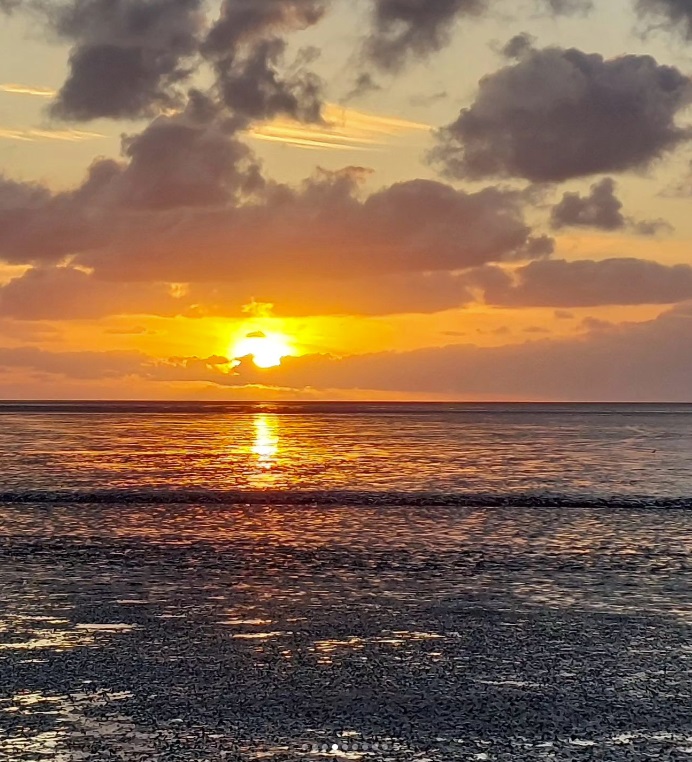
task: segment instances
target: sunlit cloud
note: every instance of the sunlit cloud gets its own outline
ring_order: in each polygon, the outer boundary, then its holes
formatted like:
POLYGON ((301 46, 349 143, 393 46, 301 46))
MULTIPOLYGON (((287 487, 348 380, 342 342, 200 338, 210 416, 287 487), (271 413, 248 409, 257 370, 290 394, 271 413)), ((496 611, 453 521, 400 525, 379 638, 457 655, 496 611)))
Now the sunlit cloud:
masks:
POLYGON ((0 83, 0 92, 11 94, 27 95, 39 97, 50 98, 56 96, 56 91, 50 88, 45 87, 28 85, 15 83, 0 83))
POLYGON ((95 132, 72 129, 55 130, 43 129, 22 129, 0 128, 0 139, 27 142, 54 141, 71 142, 79 142, 96 139, 100 139, 105 137, 105 135, 95 132))
POLYGON ((429 125, 413 121, 363 112, 333 104, 327 104, 324 109, 324 124, 305 124, 283 117, 253 127, 249 134, 259 140, 283 143, 306 149, 360 150, 373 150, 404 136, 427 133, 433 128, 429 125))

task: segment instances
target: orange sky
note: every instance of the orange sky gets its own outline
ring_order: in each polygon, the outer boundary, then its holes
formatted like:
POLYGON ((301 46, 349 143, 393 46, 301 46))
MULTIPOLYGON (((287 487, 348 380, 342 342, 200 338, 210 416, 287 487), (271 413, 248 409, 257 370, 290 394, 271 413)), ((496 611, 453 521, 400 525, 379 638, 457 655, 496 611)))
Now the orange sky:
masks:
POLYGON ((94 1, 88 18, 73 0, 66 0, 57 16, 45 16, 37 3, 4 14, 0 37, 0 153, 0 398, 406 399, 689 399, 692 300, 690 123, 692 11, 675 18, 664 3, 623 0, 550 4, 545 0, 481 2, 476 14, 415 2, 415 19, 398 18, 384 0, 352 4, 338 0, 281 0, 259 7, 251 22, 240 13, 241 0, 210 3, 176 0, 153 4, 145 24, 135 19, 131 0, 94 1))

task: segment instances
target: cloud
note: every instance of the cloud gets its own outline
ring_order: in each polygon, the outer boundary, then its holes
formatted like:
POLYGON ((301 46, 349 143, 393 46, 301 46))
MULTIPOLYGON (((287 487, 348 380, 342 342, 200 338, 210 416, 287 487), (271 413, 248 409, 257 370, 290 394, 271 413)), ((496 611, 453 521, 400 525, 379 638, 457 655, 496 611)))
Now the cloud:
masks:
POLYGON ((359 278, 318 279, 304 273, 300 279, 272 280, 271 276, 252 281, 226 284, 201 284, 190 288, 189 301, 200 305, 207 314, 221 315, 237 314, 238 306, 250 294, 260 301, 270 300, 278 315, 286 316, 343 315, 386 315, 406 313, 432 313, 455 308, 473 302, 475 298, 464 273, 430 272, 381 275, 376 278, 363 277, 359 278))
POLYGON ((592 185, 590 194, 586 197, 576 193, 565 193, 561 201, 551 209, 551 227, 558 229, 571 226, 592 227, 604 230, 615 230, 625 228, 626 220, 622 212, 622 203, 615 195, 616 182, 611 178, 605 178, 599 182, 592 185))
POLYGON ((85 121, 102 117, 117 118, 134 118, 153 114, 162 108, 176 105, 180 100, 179 85, 185 82, 191 73, 191 59, 196 54, 205 21, 202 0, 71 0, 67 2, 43 5, 53 30, 61 37, 73 43, 69 61, 69 73, 52 107, 52 113, 62 119, 85 121))
POLYGON ((404 136, 429 133, 432 129, 429 125, 418 122, 373 114, 328 103, 323 106, 321 123, 308 125, 290 119, 279 117, 268 122, 254 125, 248 133, 254 138, 265 141, 278 142, 308 149, 357 150, 366 150, 386 144, 404 136))
POLYGON ((257 299, 271 298, 276 311, 283 316, 348 315, 386 315, 406 313, 432 313, 460 307, 476 300, 466 274, 444 272, 389 275, 373 278, 321 280, 305 276, 297 280, 273 280, 271 275, 247 281, 223 283, 216 282, 187 284, 185 289, 177 292, 167 283, 126 282, 103 280, 93 274, 71 267, 36 267, 0 286, 0 316, 23 321, 93 319, 117 315, 142 315, 200 317, 242 317, 244 301, 253 296, 257 299))
POLYGON ((583 401, 691 401, 689 380, 692 375, 692 305, 682 305, 651 321, 614 326, 604 325, 580 337, 565 339, 543 339, 491 348, 461 345, 399 353, 392 352, 336 358, 325 356, 286 358, 280 367, 262 373, 249 366, 240 366, 240 378, 228 378, 229 383, 263 383, 295 388, 383 390, 403 393, 427 393, 459 399, 466 396, 583 401))
POLYGON ((110 180, 110 192, 116 194, 120 203, 136 209, 170 209, 180 207, 214 206, 227 203, 244 194, 249 194, 262 187, 264 181, 259 167, 250 149, 235 138, 218 118, 215 108, 203 95, 193 93, 193 98, 185 112, 171 117, 159 117, 138 135, 125 137, 123 141, 123 153, 128 161, 110 180))
POLYGON ((0 347, 0 370, 5 370, 18 368, 45 374, 83 380, 99 380, 111 378, 123 378, 136 373, 144 373, 153 360, 142 353, 125 351, 101 352, 97 351, 51 352, 27 346, 12 348, 0 347))
POLYGON ((131 314, 152 314, 173 316, 184 312, 184 305, 170 294, 170 290, 165 284, 115 283, 100 280, 83 271, 67 267, 34 268, 0 286, 0 315, 18 320, 57 320, 94 319, 108 315, 131 314))
POLYGON ((0 85, 0 91, 11 94, 20 94, 41 97, 55 97, 56 91, 50 88, 12 83, 5 83, 0 85))
POLYGON ((688 165, 686 174, 679 180, 673 183, 662 191, 661 195, 665 197, 674 198, 683 198, 692 197, 692 161, 690 161, 688 165))
POLYGON ((509 40, 501 49, 502 55, 510 59, 520 59, 526 53, 534 49, 535 37, 525 32, 516 35, 509 40))
POLYGON ((667 26, 673 31, 681 34, 689 40, 692 40, 692 4, 687 0, 637 0, 636 9, 641 17, 654 19, 667 26))
POLYGON ((621 230, 629 227, 636 233, 642 235, 654 235, 670 228, 669 224, 662 220, 654 220, 634 221, 624 215, 622 211, 623 204, 615 195, 616 183, 612 178, 605 178, 591 186, 589 195, 585 196, 570 192, 564 194, 561 201, 552 207, 550 223, 552 228, 556 230, 566 227, 582 227, 595 228, 607 231, 621 230))
POLYGON ((568 15, 585 14, 593 10, 594 5, 593 0, 544 0, 550 10, 557 15, 568 15))
POLYGON ((461 111, 459 118, 439 133, 439 144, 430 157, 448 174, 456 178, 516 177, 538 182, 554 182, 606 172, 620 172, 645 168, 689 138, 691 133, 676 124, 676 117, 691 102, 692 81, 674 67, 660 65, 650 56, 627 55, 611 59, 573 49, 547 48, 525 52, 519 61, 483 78, 473 105, 461 111))
POLYGON ((552 248, 550 240, 534 239, 523 219, 523 204, 520 196, 491 187, 471 194, 434 181, 418 180, 398 183, 362 198, 358 192, 362 170, 354 168, 339 172, 320 172, 300 187, 270 186, 260 203, 185 215, 166 231, 157 226, 128 235, 104 252, 94 251, 77 258, 81 263, 117 280, 126 271, 132 279, 159 279, 177 281, 241 280, 271 274, 277 279, 298 280, 307 272, 316 278, 344 279, 382 274, 461 269, 490 261, 509 260, 545 256, 552 248))
POLYGON ((523 220, 523 196, 491 187, 471 194, 438 182, 419 180, 402 182, 363 197, 361 185, 368 172, 354 167, 340 172, 319 172, 297 188, 265 181, 250 151, 241 144, 209 99, 198 94, 183 113, 157 119, 139 135, 124 139, 125 163, 102 159, 93 164, 85 181, 75 189, 55 194, 37 185, 0 180, 0 257, 12 263, 62 262, 66 256, 113 279, 183 282, 246 279, 269 273, 294 279, 309 270, 315 277, 350 278, 386 273, 461 269, 489 262, 546 256, 553 249, 550 239, 535 236, 523 220))
POLYGON ((438 0, 434 3, 427 0, 373 0, 373 31, 366 43, 365 50, 367 57, 382 70, 396 71, 402 67, 410 57, 424 58, 440 49, 450 41, 454 20, 460 15, 477 16, 486 11, 487 0, 438 0))
POLYGON ((376 82, 370 73, 366 72, 362 72, 357 77, 352 88, 347 94, 344 99, 346 102, 363 97, 372 93, 382 91, 382 86, 376 82))
POLYGON ((0 139, 13 140, 24 142, 42 142, 49 141, 80 142, 84 141, 105 138, 103 134, 94 132, 71 129, 58 130, 54 129, 14 129, 0 128, 0 139))
POLYGON ((336 358, 324 354, 284 359, 280 367, 263 370, 245 362, 232 371, 221 357, 154 359, 140 352, 50 352, 31 347, 0 348, 0 370, 22 369, 31 374, 48 374, 48 378, 136 380, 164 383, 180 381, 212 383, 220 392, 250 384, 283 387, 287 392, 306 389, 363 390, 442 395, 458 399, 469 396, 582 401, 689 401, 692 370, 692 305, 686 303, 666 312, 655 320, 617 325, 600 322, 581 336, 566 339, 548 338, 490 348, 465 344, 403 352, 385 352, 336 358))
POLYGON ((484 289, 485 301, 496 306, 517 308, 530 307, 576 308, 615 305, 673 304, 692 299, 692 267, 684 264, 670 266, 651 261, 629 258, 615 258, 598 261, 588 260, 567 261, 563 260, 549 260, 532 262, 511 273, 491 265, 476 272, 472 278, 484 289))
POLYGON ((318 0, 261 0, 251 3, 246 0, 224 0, 220 17, 212 26, 202 46, 202 54, 213 66, 216 76, 216 87, 221 100, 236 116, 241 123, 269 119, 278 115, 290 116, 300 121, 319 122, 321 117, 322 87, 320 80, 306 68, 304 59, 299 56, 291 69, 283 66, 287 44, 283 36, 288 32, 313 26, 322 18, 327 4, 318 0))
MULTIPOLYGON (((387 72, 397 72, 411 59, 425 59, 447 45, 452 37, 456 21, 462 17, 472 18, 481 16, 498 3, 488 0, 371 0, 373 4, 372 30, 364 44, 365 59, 387 72)), ((569 15, 586 12, 592 8, 592 0, 536 0, 541 12, 548 12, 557 15, 569 15)))

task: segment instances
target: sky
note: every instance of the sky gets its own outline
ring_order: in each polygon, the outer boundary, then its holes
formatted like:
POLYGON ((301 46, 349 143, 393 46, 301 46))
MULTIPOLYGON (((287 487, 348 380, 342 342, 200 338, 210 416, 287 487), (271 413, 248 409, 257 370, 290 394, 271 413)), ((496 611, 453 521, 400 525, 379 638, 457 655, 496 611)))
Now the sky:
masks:
POLYGON ((42 399, 688 401, 692 396, 692 0, 0 0, 0 399, 42 399))

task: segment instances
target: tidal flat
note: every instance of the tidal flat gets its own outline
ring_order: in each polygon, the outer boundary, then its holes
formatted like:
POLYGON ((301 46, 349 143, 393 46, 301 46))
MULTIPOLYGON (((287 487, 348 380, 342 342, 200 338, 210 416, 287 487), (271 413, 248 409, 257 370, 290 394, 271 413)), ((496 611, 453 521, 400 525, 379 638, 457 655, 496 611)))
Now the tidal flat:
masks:
POLYGON ((494 760, 688 760, 692 753, 692 514, 684 510, 565 509, 479 506, 81 505, 0 506, 0 759, 14 760, 249 760, 253 759, 494 760))

